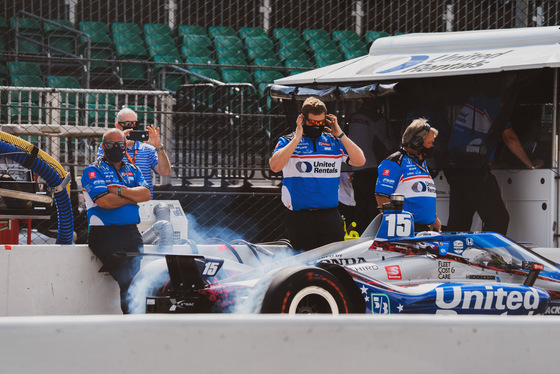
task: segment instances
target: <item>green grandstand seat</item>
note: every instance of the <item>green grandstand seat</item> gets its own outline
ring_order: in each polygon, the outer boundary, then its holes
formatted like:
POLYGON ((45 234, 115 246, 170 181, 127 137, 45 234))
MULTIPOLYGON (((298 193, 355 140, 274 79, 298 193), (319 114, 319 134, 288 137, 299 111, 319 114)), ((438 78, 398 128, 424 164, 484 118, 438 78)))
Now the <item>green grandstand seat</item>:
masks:
POLYGON ((227 83, 253 83, 253 80, 248 70, 240 69, 226 69, 221 72, 222 76, 222 80, 227 83))
POLYGON ((262 66, 263 67, 283 67, 282 63, 276 58, 272 58, 268 57, 270 58, 258 58, 253 61, 253 64, 258 67, 262 66))
POLYGON ((143 45, 132 43, 115 44, 116 58, 119 60, 139 60, 139 62, 121 62, 117 64, 118 68, 118 72, 125 86, 144 87, 149 86, 149 75, 148 66, 145 64, 140 62, 146 59, 147 52, 143 45))
POLYGON ((320 38, 316 39, 310 39, 308 42, 309 46, 311 50, 316 51, 324 49, 329 50, 334 50, 338 49, 336 43, 329 39, 325 39, 320 38))
POLYGON ((13 17, 10 20, 10 24, 11 32, 13 33, 17 48, 19 54, 26 54, 35 55, 42 54, 43 50, 42 46, 39 43, 45 44, 41 23, 35 18, 13 17), (16 25, 19 35, 31 39, 31 41, 27 40, 24 40, 16 35, 16 25))
POLYGON ((181 55, 185 61, 188 57, 199 57, 212 58, 212 51, 208 48, 201 46, 196 45, 192 46, 188 47, 190 46, 183 45, 182 47, 181 45, 181 55))
POLYGON ((278 42, 284 39, 300 38, 301 36, 300 32, 298 30, 291 28, 274 28, 272 32, 272 36, 274 40, 278 42))
POLYGON ((0 85, 7 85, 8 71, 6 65, 2 62, 0 60, 0 85))
POLYGON ((262 27, 241 27, 239 30, 239 36, 243 39, 247 38, 248 37, 268 37, 267 34, 266 30, 262 27))
POLYGON ((367 44, 368 42, 368 44, 380 38, 386 37, 391 35, 390 34, 386 32, 382 31, 376 31, 368 30, 370 31, 366 31, 364 38, 367 44))
POLYGON ((57 25, 47 22, 43 22, 43 30, 47 37, 47 44, 51 50, 51 54, 57 56, 78 55, 78 35, 60 26, 63 26, 67 28, 74 29, 73 25, 69 20, 63 19, 53 19, 52 22, 56 22, 57 25))
POLYGON ((332 39, 338 43, 339 43, 346 40, 358 41, 362 41, 359 35, 353 30, 335 30, 331 31, 332 39))
POLYGON ((307 58, 307 54, 298 49, 285 48, 281 47, 278 51, 278 56, 281 61, 290 60, 300 59, 307 58))
MULTIPOLYGON (((11 91, 8 98, 9 104, 7 111, 8 120, 12 123, 37 123, 45 120, 44 111, 40 106, 44 105, 43 94, 38 92, 20 91, 11 91)), ((44 87, 43 79, 39 76, 35 75, 15 75, 10 75, 10 85, 18 87, 44 87)))
POLYGON ((285 38, 278 41, 278 48, 296 49, 297 50, 304 52, 308 50, 308 46, 301 38, 297 37, 298 38, 285 38))
MULTIPOLYGON (((113 44, 109 34, 108 26, 103 22, 83 21, 78 24, 78 29, 89 36, 91 41, 91 48, 90 52, 92 60, 110 60, 114 59, 113 44)), ((96 72, 104 72, 108 70, 112 70, 112 65, 110 62, 102 61, 91 61, 91 71, 96 72)), ((84 36, 80 36, 79 46, 80 52, 86 56, 87 54, 87 38, 84 36)))
POLYGON ((272 40, 267 37, 258 36, 258 37, 249 36, 245 38, 244 39, 244 44, 246 49, 247 47, 247 50, 257 48, 264 48, 273 49, 274 45, 272 41, 272 40))
POLYGON ((215 65, 216 63, 212 58, 196 56, 190 56, 185 59, 185 63, 187 64, 200 65, 215 65))
POLYGON ((184 45, 190 47, 196 46, 203 47, 210 49, 214 47, 213 46, 212 40, 208 36, 204 35, 198 35, 194 34, 192 35, 184 35, 182 41, 182 45, 184 45))
POLYGON ((217 36, 234 36, 238 37, 238 33, 237 32, 233 27, 227 26, 211 26, 209 27, 208 28, 208 35, 213 38, 217 36))
MULTIPOLYGON (((185 74, 171 68, 162 65, 154 64, 154 74, 156 81, 156 88, 170 91, 175 92, 181 85, 186 83, 187 78, 185 74)), ((181 62, 168 55, 157 55, 153 57, 153 61, 157 63, 159 62, 164 63, 174 63, 181 62)))
POLYGON ((165 35, 173 37, 172 36, 172 31, 169 25, 168 24, 160 23, 152 23, 150 24, 144 24, 143 27, 144 34, 145 36, 152 35, 160 35, 164 36, 165 35))
POLYGON ((124 33, 118 32, 114 32, 112 35, 113 44, 121 43, 127 43, 144 44, 144 40, 141 36, 140 34, 135 34, 126 32, 124 33))
POLYGON ((199 35, 206 36, 208 35, 204 27, 199 25, 188 25, 182 24, 177 27, 179 41, 182 43, 185 36, 190 35, 199 35))
POLYGON ((277 55, 273 49, 260 46, 259 47, 251 48, 247 50, 247 58, 251 61, 255 61, 256 59, 269 58, 276 59, 277 55))
POLYGON ((243 48, 234 48, 222 46, 216 49, 216 55, 218 59, 223 58, 238 58, 242 59, 247 60, 247 56, 243 48))
POLYGON ((313 57, 317 66, 319 60, 326 60, 335 61, 339 62, 343 60, 343 58, 341 54, 338 50, 334 49, 323 49, 319 50, 315 50, 313 57))
POLYGON ((220 69, 224 70, 231 69, 238 69, 241 67, 243 69, 247 64, 246 60, 238 57, 232 57, 228 58, 219 58, 218 61, 219 66, 220 64, 220 69), (236 66, 222 66, 224 65, 238 65, 236 66))
POLYGON ((348 51, 344 52, 344 59, 347 60, 348 60, 364 56, 368 54, 366 50, 365 54, 363 51, 348 51))
POLYGON ((322 39, 331 40, 329 33, 326 30, 322 29, 304 29, 302 33, 303 40, 307 42, 311 40, 315 40, 322 39))
MULTIPOLYGON (((78 112, 78 108, 80 101, 78 93, 66 93, 64 92, 60 94, 60 105, 61 109, 60 116, 61 123, 78 123, 79 116, 78 112)), ((79 82, 75 77, 69 76, 47 76, 47 87, 54 88, 61 88, 80 89, 81 87, 79 82)))
POLYGON ((339 51, 343 53, 348 52, 354 52, 358 53, 367 54, 368 52, 367 46, 366 43, 365 43, 360 40, 356 41, 352 40, 344 40, 340 42, 339 41, 338 47, 339 51))
POLYGON ((173 45, 163 44, 154 44, 150 46, 149 45, 148 50, 149 55, 152 59, 156 56, 168 56, 172 58, 178 62, 181 60, 178 50, 173 45))
MULTIPOLYGON (((211 67, 193 67, 189 70, 196 74, 204 76, 217 81, 222 81, 222 79, 216 69, 215 69, 211 67)), ((206 83, 208 82, 204 80, 194 76, 190 75, 189 78, 190 83, 206 83)))
POLYGON ((86 94, 85 104, 87 109, 86 114, 86 122, 88 126, 107 127, 115 124, 115 116, 118 111, 115 105, 116 99, 114 94, 86 94))
POLYGON ((308 60, 295 59, 292 59, 284 61, 284 65, 286 69, 290 75, 298 74, 307 70, 310 70, 314 67, 312 63, 308 60))
POLYGON ((111 25, 111 31, 113 35, 118 34, 127 34, 136 35, 140 37, 142 35, 142 31, 138 25, 134 23, 122 22, 113 22, 111 25))
POLYGON ((258 85, 262 83, 269 84, 274 82, 274 80, 279 79, 284 77, 284 75, 278 71, 270 70, 255 70, 253 76, 253 80, 255 85, 258 85))
POLYGON ((342 61, 342 59, 323 59, 320 58, 316 59, 316 64, 317 68, 319 68, 331 65, 338 63, 342 61))
POLYGON ((37 63, 31 62, 23 62, 19 61, 19 62, 13 61, 15 62, 8 62, 8 73, 11 77, 11 75, 33 75, 41 77, 42 75, 41 67, 37 63))
POLYGON ((216 50, 221 47, 232 48, 243 49, 244 46, 242 41, 239 37, 235 36, 216 36, 214 39, 214 43, 213 43, 216 50))

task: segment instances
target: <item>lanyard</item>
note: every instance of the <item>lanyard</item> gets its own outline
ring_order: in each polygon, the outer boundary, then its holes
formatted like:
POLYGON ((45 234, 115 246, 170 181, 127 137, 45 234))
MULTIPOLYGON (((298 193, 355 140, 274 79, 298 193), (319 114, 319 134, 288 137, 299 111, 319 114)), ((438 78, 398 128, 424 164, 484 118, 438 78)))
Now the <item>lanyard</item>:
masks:
POLYGON ((134 158, 132 159, 128 153, 128 151, 125 151, 126 155, 128 159, 131 164, 135 164, 136 157, 137 155, 138 149, 137 147, 134 151, 134 158))

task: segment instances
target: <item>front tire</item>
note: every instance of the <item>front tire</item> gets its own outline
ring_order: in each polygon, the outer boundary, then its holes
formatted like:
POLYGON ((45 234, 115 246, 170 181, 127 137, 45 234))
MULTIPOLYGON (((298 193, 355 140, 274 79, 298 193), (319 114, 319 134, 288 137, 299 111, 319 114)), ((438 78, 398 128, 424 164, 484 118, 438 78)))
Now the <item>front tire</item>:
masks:
POLYGON ((261 312, 266 313, 299 314, 345 314, 349 313, 349 303, 346 296, 346 292, 341 283, 336 277, 327 271, 314 267, 289 267, 277 273, 270 284, 264 297, 261 312))

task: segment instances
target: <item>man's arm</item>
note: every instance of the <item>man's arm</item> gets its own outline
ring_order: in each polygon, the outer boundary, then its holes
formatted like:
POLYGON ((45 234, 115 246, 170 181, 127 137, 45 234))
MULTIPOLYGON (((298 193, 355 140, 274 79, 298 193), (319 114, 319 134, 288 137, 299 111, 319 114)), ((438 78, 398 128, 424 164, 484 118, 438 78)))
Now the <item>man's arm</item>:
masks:
POLYGON ((376 197, 377 205, 380 212, 381 213, 383 213, 383 204, 390 202, 390 198, 385 196, 379 195, 375 195, 376 197))
POLYGON ((120 186, 120 197, 118 193, 119 186, 112 186, 108 188, 109 193, 97 199, 95 203, 99 206, 106 209, 115 209, 128 204, 135 204, 140 202, 149 201, 151 198, 151 194, 150 189, 144 186, 132 187, 120 186))
POLYGON ((528 168, 533 168, 533 163, 527 155, 518 137, 512 128, 508 128, 503 131, 502 135, 502 139, 513 154, 528 168))
MULTIPOLYGON (((171 173, 171 168, 170 161, 167 154, 164 149, 162 149, 157 151, 158 159, 158 164, 154 167, 154 171, 158 174, 162 176, 167 176, 171 173)), ((151 145, 158 149, 162 147, 162 144, 160 134, 160 129, 151 125, 147 127, 149 135, 148 141, 144 142, 151 145)))
POLYGON ((303 116, 304 115, 300 114, 297 119, 296 123, 297 125, 294 138, 283 148, 277 151, 273 154, 269 160, 269 164, 270 168, 273 172, 278 172, 283 169, 290 159, 302 138, 303 134, 303 116))
MULTIPOLYGON (((346 135, 339 139, 344 146, 348 154, 349 159, 348 164, 358 167, 363 166, 366 162, 364 154, 360 147, 358 146, 346 135)), ((330 125, 331 130, 333 135, 338 138, 343 132, 338 124, 337 117, 332 114, 328 114, 326 118, 330 125)))

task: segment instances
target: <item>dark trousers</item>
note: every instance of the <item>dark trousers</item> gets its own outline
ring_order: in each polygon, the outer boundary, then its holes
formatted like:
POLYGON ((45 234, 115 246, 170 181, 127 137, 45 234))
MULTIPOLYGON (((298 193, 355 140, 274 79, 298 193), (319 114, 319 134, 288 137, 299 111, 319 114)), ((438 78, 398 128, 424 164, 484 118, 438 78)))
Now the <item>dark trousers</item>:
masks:
POLYGON ((285 214, 285 222, 289 239, 294 249, 299 250, 310 250, 329 243, 344 240, 344 235, 343 222, 340 214, 337 208, 329 209, 306 210, 294 211, 288 210, 285 214))
POLYGON ((491 174, 489 169, 447 169, 445 175, 450 187, 450 199, 449 218, 447 226, 447 231, 470 231, 474 212, 478 213, 483 222, 483 231, 489 231, 496 232, 506 235, 509 222, 509 214, 502 199, 500 190, 495 176, 491 174))
POLYGON ((375 188, 378 175, 378 171, 377 168, 370 168, 366 169, 354 171, 352 183, 354 192, 354 197, 356 204, 356 215, 357 232, 361 235, 374 218, 379 214, 379 210, 377 208, 377 203, 375 195, 375 188))
MULTIPOLYGON (((129 252, 138 253, 143 251, 143 241, 136 225, 113 225, 109 226, 91 226, 88 235, 88 244, 93 253, 105 264, 109 259, 113 253, 122 252, 129 252)), ((128 314, 128 289, 131 282, 134 277, 140 270, 140 257, 133 257, 126 259, 110 272, 112 276, 117 282, 120 288, 121 308, 124 314, 128 314)))

